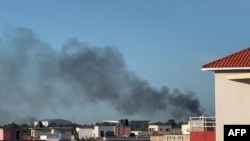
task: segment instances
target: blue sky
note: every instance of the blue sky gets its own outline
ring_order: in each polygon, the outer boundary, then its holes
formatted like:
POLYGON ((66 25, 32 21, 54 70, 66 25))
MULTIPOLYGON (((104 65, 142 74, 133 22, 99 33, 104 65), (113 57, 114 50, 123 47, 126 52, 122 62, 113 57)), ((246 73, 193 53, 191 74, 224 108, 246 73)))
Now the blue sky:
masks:
MULTIPOLYGON (((62 45, 70 38, 76 38, 80 41, 91 45, 100 47, 109 46, 115 47, 122 53, 128 69, 134 72, 141 78, 146 80, 154 87, 158 89, 163 86, 167 86, 171 89, 177 88, 182 91, 194 91, 209 115, 214 115, 214 77, 212 72, 205 72, 201 71, 201 66, 206 63, 250 46, 249 34, 250 28, 250 2, 246 0, 189 0, 188 2, 184 0, 96 0, 28 0, 2 0, 0 3, 0 24, 3 31, 7 27, 25 27, 34 31, 40 39, 49 44, 54 48, 59 50, 62 45)), ((71 114, 78 122, 93 122, 93 120, 102 120, 106 118, 125 118, 111 110, 106 116, 105 112, 99 111, 99 116, 91 113, 99 108, 108 109, 101 105, 92 105, 82 110, 90 116, 83 114, 79 114, 76 109, 82 109, 77 107, 65 118, 72 119, 71 114)), ((131 116, 135 119, 142 118, 139 116, 131 116)), ((54 116, 48 113, 48 116, 54 116)))

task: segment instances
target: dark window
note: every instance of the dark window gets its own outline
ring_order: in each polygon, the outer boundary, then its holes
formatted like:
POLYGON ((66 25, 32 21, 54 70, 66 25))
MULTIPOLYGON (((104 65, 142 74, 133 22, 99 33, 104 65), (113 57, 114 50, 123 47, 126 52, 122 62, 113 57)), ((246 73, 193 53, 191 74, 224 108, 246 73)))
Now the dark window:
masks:
POLYGON ((20 131, 16 131, 16 140, 19 140, 20 138, 20 131))
POLYGON ((104 131, 100 131, 100 136, 103 137, 104 137, 104 131))

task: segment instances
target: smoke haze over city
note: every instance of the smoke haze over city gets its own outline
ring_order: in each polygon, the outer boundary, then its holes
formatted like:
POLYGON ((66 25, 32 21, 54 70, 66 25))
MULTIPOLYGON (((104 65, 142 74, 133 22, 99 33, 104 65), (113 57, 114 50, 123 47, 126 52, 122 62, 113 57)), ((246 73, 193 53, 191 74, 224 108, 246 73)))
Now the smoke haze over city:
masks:
MULTIPOLYGON (((97 104, 103 102, 107 103, 107 106, 110 111, 114 110, 121 114, 126 116, 133 115, 139 115, 153 119, 155 113, 160 112, 163 116, 167 116, 177 119, 186 119, 189 115, 199 116, 205 112, 194 92, 190 92, 184 93, 177 89, 170 90, 166 85, 159 90, 151 86, 150 82, 141 78, 135 73, 126 68, 126 63, 121 52, 115 48, 107 46, 103 47, 92 46, 81 42, 76 39, 70 39, 62 46, 60 51, 56 50, 47 43, 41 40, 31 29, 21 27, 19 28, 14 28, 4 31, 0 44, 0 72, 1 76, 0 83, 1 90, 0 94, 2 98, 0 99, 1 107, 0 111, 1 115, 0 119, 6 119, 8 123, 12 121, 21 122, 26 122, 34 118, 40 118, 37 113, 55 112, 64 109, 69 109, 74 106, 83 106, 91 108, 91 104, 97 104)), ((66 117, 57 117, 61 119, 66 117)))

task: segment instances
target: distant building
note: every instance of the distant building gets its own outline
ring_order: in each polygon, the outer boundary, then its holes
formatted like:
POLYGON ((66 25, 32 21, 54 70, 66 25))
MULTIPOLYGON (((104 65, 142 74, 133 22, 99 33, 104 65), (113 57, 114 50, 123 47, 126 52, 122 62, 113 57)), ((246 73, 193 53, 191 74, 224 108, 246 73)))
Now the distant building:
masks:
POLYGON ((110 137, 114 136, 115 128, 115 126, 94 126, 94 132, 93 130, 94 137, 110 137))
POLYGON ((150 135, 163 135, 169 133, 171 131, 172 127, 171 125, 160 125, 152 124, 154 125, 149 125, 148 127, 148 131, 150 135))
POLYGON ((41 127, 43 128, 37 127, 32 127, 34 128, 30 128, 31 132, 31 136, 33 137, 37 137, 44 136, 44 135, 58 133, 67 134, 71 135, 73 128, 74 127, 41 127))
POLYGON ((187 124, 182 124, 181 130, 182 128, 182 134, 185 135, 189 135, 190 133, 190 122, 189 120, 187 124))
POLYGON ((9 140, 13 141, 22 140, 23 133, 21 129, 13 128, 0 128, 0 140, 9 140))
POLYGON ((118 137, 129 137, 131 132, 131 127, 129 126, 123 125, 119 125, 119 124, 115 126, 115 136, 118 137))
POLYGON ((129 122, 129 126, 130 126, 132 131, 147 131, 148 127, 150 121, 148 120, 132 120, 130 121, 129 122))
POLYGON ((72 125, 72 122, 67 120, 59 119, 43 119, 45 120, 34 121, 34 126, 37 127, 43 127, 41 126, 46 127, 50 127, 63 126, 67 126, 72 125))
POLYGON ((77 126, 76 130, 78 134, 79 139, 85 138, 85 137, 89 138, 90 137, 94 137, 94 129, 92 128, 78 127, 77 126))
POLYGON ((118 121, 120 122, 115 126, 115 136, 118 137, 129 137, 130 136, 131 128, 129 125, 129 121, 126 119, 122 119, 118 121))

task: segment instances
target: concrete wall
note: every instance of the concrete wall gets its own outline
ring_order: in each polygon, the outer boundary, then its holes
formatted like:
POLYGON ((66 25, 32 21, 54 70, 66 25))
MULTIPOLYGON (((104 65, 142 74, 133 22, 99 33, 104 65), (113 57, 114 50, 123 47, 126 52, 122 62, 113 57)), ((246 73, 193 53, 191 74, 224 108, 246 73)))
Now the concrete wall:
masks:
MULTIPOLYGON (((223 141, 223 135, 224 125, 227 124, 250 124, 250 109, 249 111, 250 103, 249 101, 250 97, 250 81, 249 79, 243 80, 229 80, 228 78, 234 75, 236 76, 242 73, 244 73, 239 71, 235 71, 230 73, 227 71, 219 71, 215 72, 215 99, 216 127, 216 141, 223 141)), ((244 72, 245 73, 250 73, 250 70, 244 72)))

